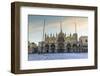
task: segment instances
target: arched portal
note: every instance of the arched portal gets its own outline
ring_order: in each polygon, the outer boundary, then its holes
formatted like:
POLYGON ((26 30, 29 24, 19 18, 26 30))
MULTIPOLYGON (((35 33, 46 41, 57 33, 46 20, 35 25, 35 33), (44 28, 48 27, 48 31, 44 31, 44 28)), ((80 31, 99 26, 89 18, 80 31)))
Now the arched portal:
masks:
POLYGON ((49 51, 49 45, 47 44, 46 43, 45 48, 46 53, 50 52, 49 51))
POLYGON ((58 46, 58 52, 62 53, 61 52, 63 53, 64 51, 64 43, 59 43, 58 46))
POLYGON ((67 52, 70 53, 71 51, 71 44, 69 42, 66 47, 67 48, 67 52))
POLYGON ((77 44, 73 44, 73 48, 72 46, 73 49, 73 52, 77 52, 77 44))
POLYGON ((55 44, 51 44, 51 52, 54 53, 55 51, 55 44))

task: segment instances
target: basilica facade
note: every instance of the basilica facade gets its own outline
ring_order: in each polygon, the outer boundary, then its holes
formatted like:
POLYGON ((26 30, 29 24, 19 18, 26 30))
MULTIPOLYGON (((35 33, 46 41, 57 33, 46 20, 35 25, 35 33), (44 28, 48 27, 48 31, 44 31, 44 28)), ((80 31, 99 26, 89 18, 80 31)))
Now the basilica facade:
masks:
POLYGON ((88 52, 88 36, 82 36, 78 37, 78 35, 75 30, 75 33, 71 34, 71 33, 68 35, 62 31, 62 25, 61 21, 60 24, 61 29, 60 27, 60 32, 55 34, 52 34, 52 33, 49 35, 44 32, 45 30, 45 22, 44 20, 43 34, 44 38, 43 36, 43 40, 41 40, 38 44, 37 46, 34 42, 29 43, 31 42, 28 43, 28 53, 40 53, 38 54, 43 53, 75 53, 88 52))
POLYGON ((45 34, 45 40, 38 43, 40 44, 36 45, 35 43, 32 43, 32 45, 28 47, 31 47, 30 53, 66 53, 64 52, 69 53, 77 53, 84 52, 88 52, 88 37, 86 36, 81 36, 78 40, 78 36, 77 33, 70 34, 69 36, 66 36, 66 34, 62 32, 62 31, 61 29, 60 33, 56 34, 57 35, 51 34, 49 35, 45 34))

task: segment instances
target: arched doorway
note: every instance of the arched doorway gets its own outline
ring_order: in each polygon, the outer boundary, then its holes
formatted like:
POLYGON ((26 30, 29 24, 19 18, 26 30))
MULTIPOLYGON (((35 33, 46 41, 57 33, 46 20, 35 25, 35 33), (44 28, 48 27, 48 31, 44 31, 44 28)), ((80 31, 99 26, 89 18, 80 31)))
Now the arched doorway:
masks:
POLYGON ((77 49, 79 53, 82 52, 82 46, 79 44, 77 47, 79 48, 77 49))
POLYGON ((73 44, 73 48, 72 46, 73 50, 73 52, 78 52, 77 49, 77 44, 73 44))
POLYGON ((47 43, 45 46, 45 52, 48 53, 49 51, 49 45, 47 43))
POLYGON ((51 52, 54 53, 55 51, 55 44, 51 44, 51 52))
POLYGON ((66 47, 67 47, 67 52, 70 53, 71 51, 71 44, 69 42, 66 47))
POLYGON ((59 43, 58 46, 58 51, 59 53, 63 53, 64 51, 64 43, 59 43))

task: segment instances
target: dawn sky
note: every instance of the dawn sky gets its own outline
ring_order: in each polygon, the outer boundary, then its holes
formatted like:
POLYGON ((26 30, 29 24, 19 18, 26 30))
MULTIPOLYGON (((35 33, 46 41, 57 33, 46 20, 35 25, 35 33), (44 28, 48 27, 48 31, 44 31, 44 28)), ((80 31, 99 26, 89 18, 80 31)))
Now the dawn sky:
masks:
POLYGON ((38 42, 39 42, 41 41, 43 37, 43 32, 44 20, 45 18, 45 33, 48 34, 49 34, 53 33, 55 35, 60 32, 60 20, 62 24, 62 31, 68 35, 71 33, 71 34, 75 33, 75 22, 76 24, 76 31, 78 34, 78 38, 81 36, 88 36, 88 18, 86 17, 75 17, 71 16, 73 17, 69 16, 49 16, 35 15, 29 15, 28 18, 28 39, 30 42, 34 42, 38 44, 38 42))

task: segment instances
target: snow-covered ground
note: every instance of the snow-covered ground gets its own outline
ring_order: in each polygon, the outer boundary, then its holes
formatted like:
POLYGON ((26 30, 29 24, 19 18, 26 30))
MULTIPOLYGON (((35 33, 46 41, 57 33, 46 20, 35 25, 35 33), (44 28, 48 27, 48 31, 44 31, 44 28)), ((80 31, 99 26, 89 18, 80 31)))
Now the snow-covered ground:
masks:
POLYGON ((28 54, 28 59, 29 61, 36 60, 50 60, 63 59, 84 59, 88 58, 88 53, 52 53, 48 54, 28 54))

